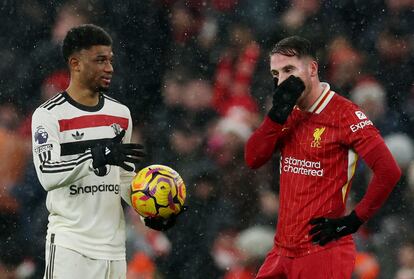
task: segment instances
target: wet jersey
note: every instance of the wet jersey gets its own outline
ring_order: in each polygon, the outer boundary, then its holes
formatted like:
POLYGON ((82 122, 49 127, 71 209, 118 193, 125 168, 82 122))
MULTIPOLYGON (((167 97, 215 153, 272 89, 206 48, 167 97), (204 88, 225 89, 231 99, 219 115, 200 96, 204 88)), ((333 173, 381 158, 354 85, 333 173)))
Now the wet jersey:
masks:
MULTIPOLYGON (((302 111, 295 107, 283 127, 267 118, 262 126, 266 126, 267 130, 275 130, 274 135, 267 131, 269 138, 275 138, 275 146, 281 151, 280 166, 280 206, 275 241, 277 253, 281 255, 294 257, 308 254, 335 245, 353 241, 350 235, 322 247, 311 243, 309 233, 311 227, 308 222, 315 217, 339 217, 344 215, 346 200, 357 161, 358 155, 362 157, 383 141, 378 131, 367 117, 356 105, 332 91, 327 83, 321 83, 325 90, 308 111, 302 111)), ((262 141, 268 140, 261 136, 262 141)), ((260 133, 260 128, 254 133, 260 133)))
POLYGON ((32 118, 32 126, 33 156, 36 170, 39 180, 47 193, 46 205, 49 212, 49 218, 47 240, 54 234, 54 243, 59 246, 74 250, 88 257, 96 259, 120 260, 125 259, 125 223, 121 201, 121 195, 128 201, 129 184, 135 172, 127 172, 116 166, 106 166, 106 175, 98 176, 92 166, 92 156, 90 148, 116 136, 123 129, 127 131, 122 142, 130 142, 132 127, 132 123, 129 109, 115 100, 101 93, 98 104, 93 107, 86 106, 76 103, 65 91, 52 98, 36 109, 32 118))

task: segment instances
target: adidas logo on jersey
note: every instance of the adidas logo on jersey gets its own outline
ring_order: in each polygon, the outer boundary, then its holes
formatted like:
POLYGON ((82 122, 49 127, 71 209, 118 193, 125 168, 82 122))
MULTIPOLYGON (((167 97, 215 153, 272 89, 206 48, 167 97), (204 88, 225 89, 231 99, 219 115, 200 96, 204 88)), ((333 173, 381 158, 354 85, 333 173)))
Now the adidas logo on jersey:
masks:
POLYGON ((74 135, 73 133, 72 136, 75 140, 81 140, 83 138, 84 134, 83 132, 81 133, 78 132, 80 131, 76 131, 74 135))

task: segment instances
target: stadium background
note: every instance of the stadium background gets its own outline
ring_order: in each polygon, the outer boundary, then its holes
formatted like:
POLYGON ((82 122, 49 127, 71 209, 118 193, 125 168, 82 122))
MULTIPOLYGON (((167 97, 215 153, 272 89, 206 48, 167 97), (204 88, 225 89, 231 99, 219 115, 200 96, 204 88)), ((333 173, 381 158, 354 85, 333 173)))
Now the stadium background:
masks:
MULTIPOLYGON (((81 1, 2 0, 0 4, 0 104, 0 278, 41 278, 43 270, 44 239, 47 221, 44 192, 36 177, 31 158, 30 116, 34 108, 68 84, 68 74, 60 52, 60 45, 67 30, 81 23, 95 23, 105 28, 114 38, 115 74, 109 94, 130 106, 135 124, 134 140, 145 143, 148 154, 144 165, 157 163, 169 165, 181 173, 187 185, 189 211, 183 214, 175 228, 165 234, 149 230, 140 223, 135 213, 126 207, 128 278, 252 278, 272 242, 278 208, 277 159, 256 171, 247 170, 243 160, 243 146, 250 133, 260 122, 269 107, 272 83, 268 67, 268 53, 273 44, 285 36, 296 34, 310 39, 317 49, 322 80, 327 80, 335 90, 360 105, 382 133, 403 171, 403 177, 385 206, 355 235, 358 251, 355 278, 414 278, 414 170, 413 166, 414 68, 413 50, 414 2, 410 0, 340 0, 334 1, 312 0, 186 0, 120 1, 98 0, 81 1)), ((361 162, 358 166, 349 204, 349 209, 360 199, 370 178, 369 170, 361 162)))

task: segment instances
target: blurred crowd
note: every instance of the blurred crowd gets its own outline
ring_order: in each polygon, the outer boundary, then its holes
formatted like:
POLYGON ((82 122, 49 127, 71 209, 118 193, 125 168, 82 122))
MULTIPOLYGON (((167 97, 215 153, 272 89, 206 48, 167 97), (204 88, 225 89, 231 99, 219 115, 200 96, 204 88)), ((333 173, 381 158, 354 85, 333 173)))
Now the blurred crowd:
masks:
MULTIPOLYGON (((140 221, 135 212, 126 206, 128 279, 146 279, 153 278, 252 279, 272 244, 278 210, 278 154, 264 167, 255 171, 246 168, 243 157, 244 144, 252 132, 261 122, 271 103, 272 81, 268 64, 268 54, 273 44, 288 35, 302 35, 316 46, 322 80, 327 81, 336 92, 349 98, 361 107, 381 132, 403 171, 403 177, 382 209, 355 236, 358 252, 354 277, 361 279, 389 278, 394 279, 414 279, 414 125, 414 2, 410 0, 256 0, 129 0, 121 1, 99 0, 26 0, 22 1, 4 0, 0 5, 0 17, 5 19, 0 26, 0 167, 0 278, 41 278, 44 270, 44 246, 48 213, 45 206, 45 192, 37 179, 31 157, 31 114, 36 107, 68 85, 69 76, 60 51, 61 42, 69 28, 84 23, 95 23, 105 28, 114 39, 115 73, 110 95, 129 106, 135 125, 134 140, 145 144, 148 155, 143 165, 156 163, 171 166, 181 174, 187 186, 189 211, 183 213, 175 227, 166 233, 149 230, 140 221)), ((372 174, 361 161, 358 166, 349 203, 350 210, 361 199, 372 174)))

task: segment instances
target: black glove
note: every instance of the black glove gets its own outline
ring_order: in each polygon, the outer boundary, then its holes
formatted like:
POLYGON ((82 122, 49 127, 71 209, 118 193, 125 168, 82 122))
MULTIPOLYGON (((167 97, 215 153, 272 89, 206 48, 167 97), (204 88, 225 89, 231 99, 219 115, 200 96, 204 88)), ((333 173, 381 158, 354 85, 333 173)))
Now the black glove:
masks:
POLYGON ((358 217, 353 210, 352 213, 348 215, 341 218, 330 219, 328 218, 320 218, 312 219, 309 224, 314 225, 310 231, 310 235, 312 236, 312 242, 319 245, 323 246, 329 242, 333 240, 339 239, 339 238, 356 232, 363 223, 363 221, 358 217))
POLYGON ((140 164, 140 158, 145 156, 145 152, 139 151, 143 149, 143 146, 139 144, 125 144, 121 143, 122 139, 125 134, 125 130, 122 130, 121 132, 105 144, 99 144, 91 149, 92 156, 93 160, 93 168, 98 169, 102 168, 106 165, 112 165, 119 166, 128 171, 132 171, 135 169, 133 167, 126 164, 125 162, 129 162, 135 164, 140 164))
POLYGON ((276 122, 280 124, 284 124, 285 123, 297 100, 305 88, 303 81, 299 78, 295 76, 291 75, 284 81, 278 86, 278 79, 274 78, 275 87, 272 101, 273 105, 268 114, 269 118, 276 122))
POLYGON ((187 210, 189 208, 186 206, 184 206, 178 214, 173 214, 168 218, 167 219, 160 217, 148 217, 144 218, 144 222, 146 226, 152 229, 159 231, 166 231, 175 225, 177 217, 183 212, 187 210))

